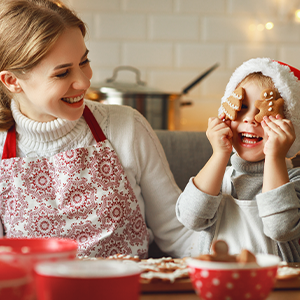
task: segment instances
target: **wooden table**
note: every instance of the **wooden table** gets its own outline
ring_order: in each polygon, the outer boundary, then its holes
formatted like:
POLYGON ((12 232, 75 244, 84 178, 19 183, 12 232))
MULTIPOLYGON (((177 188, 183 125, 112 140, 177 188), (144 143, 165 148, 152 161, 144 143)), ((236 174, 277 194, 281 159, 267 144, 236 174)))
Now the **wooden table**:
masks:
MULTIPOLYGON (((199 297, 193 292, 179 292, 175 293, 153 293, 141 294, 140 299, 141 300, 199 300, 199 297)), ((273 290, 267 299, 268 300, 300 300, 300 290, 273 290)))

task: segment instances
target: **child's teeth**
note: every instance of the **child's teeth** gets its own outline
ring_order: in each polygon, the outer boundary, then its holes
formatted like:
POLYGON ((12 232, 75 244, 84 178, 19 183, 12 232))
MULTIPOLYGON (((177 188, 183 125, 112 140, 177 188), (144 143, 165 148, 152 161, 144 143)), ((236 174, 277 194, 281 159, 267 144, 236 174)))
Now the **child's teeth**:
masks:
POLYGON ((242 135, 249 138, 258 138, 260 137, 255 135, 249 134, 245 134, 247 133, 243 134, 242 135))
POLYGON ((242 133, 242 141, 243 143, 254 144, 260 141, 262 139, 259 136, 246 133, 242 133), (254 140, 251 140, 252 139, 254 140))

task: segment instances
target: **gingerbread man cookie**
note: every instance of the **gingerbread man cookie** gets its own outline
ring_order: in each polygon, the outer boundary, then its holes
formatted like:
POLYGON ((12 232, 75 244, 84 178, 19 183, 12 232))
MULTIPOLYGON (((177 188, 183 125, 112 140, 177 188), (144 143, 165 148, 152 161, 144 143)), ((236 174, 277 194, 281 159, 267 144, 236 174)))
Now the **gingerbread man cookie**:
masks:
POLYGON ((197 257, 197 259, 202 260, 208 261, 227 262, 235 262, 244 264, 249 263, 256 263, 256 259, 255 255, 251 252, 245 249, 242 249, 241 253, 238 255, 230 255, 229 253, 229 249, 228 245, 225 241, 221 240, 218 240, 213 242, 212 247, 212 254, 203 254, 197 257))
POLYGON ((277 94, 275 90, 271 89, 267 89, 262 91, 261 96, 261 100, 259 100, 255 101, 255 106, 261 111, 255 116, 255 120, 260 123, 263 119, 264 116, 274 116, 274 117, 278 114, 279 114, 284 117, 283 110, 284 101, 281 97, 277 99, 277 94))
POLYGON ((242 87, 238 87, 222 104, 222 109, 226 116, 225 119, 236 120, 237 116, 237 112, 241 110, 242 105, 242 101, 244 98, 244 90, 242 87))

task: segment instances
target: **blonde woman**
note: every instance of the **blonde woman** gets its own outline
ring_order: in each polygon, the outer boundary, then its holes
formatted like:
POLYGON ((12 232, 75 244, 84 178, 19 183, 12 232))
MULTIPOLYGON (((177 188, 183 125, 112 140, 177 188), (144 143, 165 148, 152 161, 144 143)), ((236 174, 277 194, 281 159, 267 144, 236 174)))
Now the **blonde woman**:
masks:
POLYGON ((155 134, 146 120, 136 111, 129 107, 104 105, 84 99, 92 74, 84 38, 86 31, 85 24, 61 2, 46 0, 0 0, 0 78, 1 82, 0 151, 2 158, 0 165, 0 215, 3 226, 3 233, 8 237, 57 237, 74 239, 79 243, 78 256, 100 256, 105 257, 118 253, 147 257, 149 244, 154 238, 162 251, 176 257, 190 255, 194 240, 194 233, 186 229, 177 221, 175 214, 175 204, 180 192, 169 169, 163 150, 155 134))

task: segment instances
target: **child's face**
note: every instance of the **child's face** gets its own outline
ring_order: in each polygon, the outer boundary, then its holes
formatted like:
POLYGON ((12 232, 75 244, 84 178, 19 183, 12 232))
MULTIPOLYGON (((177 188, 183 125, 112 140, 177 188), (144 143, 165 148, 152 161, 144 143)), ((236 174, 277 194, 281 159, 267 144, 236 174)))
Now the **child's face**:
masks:
POLYGON ((61 35, 50 51, 40 63, 31 70, 23 77, 17 79, 22 90, 14 96, 19 103, 21 112, 29 118, 41 122, 45 122, 60 118, 70 120, 76 120, 82 115, 84 106, 83 99, 86 91, 89 87, 92 73, 87 56, 87 51, 83 36, 79 28, 69 28, 61 35))
POLYGON ((264 135, 264 131, 260 123, 255 120, 255 116, 259 111, 255 106, 255 101, 260 99, 260 95, 262 90, 254 81, 249 81, 243 84, 239 85, 245 89, 245 95, 244 99, 242 103, 242 109, 237 114, 237 119, 231 122, 231 127, 233 134, 233 146, 241 158, 253 162, 263 160, 265 156, 263 151, 265 142, 264 135))

